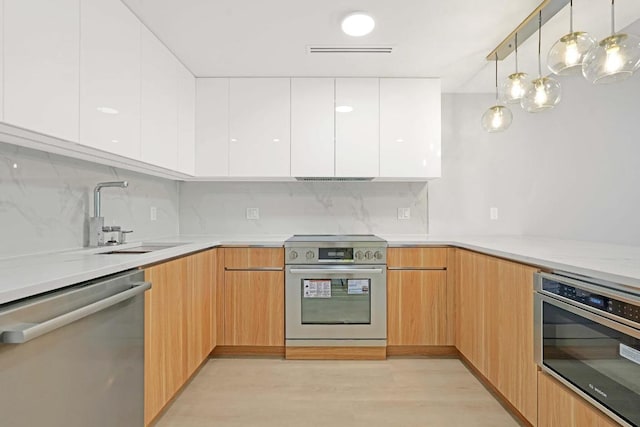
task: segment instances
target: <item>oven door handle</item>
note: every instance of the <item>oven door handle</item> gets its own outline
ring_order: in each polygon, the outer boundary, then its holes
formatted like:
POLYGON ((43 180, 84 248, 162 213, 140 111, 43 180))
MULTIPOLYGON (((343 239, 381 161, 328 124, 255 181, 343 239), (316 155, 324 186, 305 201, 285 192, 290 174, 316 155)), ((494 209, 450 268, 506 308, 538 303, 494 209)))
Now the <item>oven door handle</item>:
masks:
POLYGON ((288 271, 293 274, 323 274, 327 275, 344 274, 382 274, 384 269, 380 268, 315 268, 292 268, 288 271))

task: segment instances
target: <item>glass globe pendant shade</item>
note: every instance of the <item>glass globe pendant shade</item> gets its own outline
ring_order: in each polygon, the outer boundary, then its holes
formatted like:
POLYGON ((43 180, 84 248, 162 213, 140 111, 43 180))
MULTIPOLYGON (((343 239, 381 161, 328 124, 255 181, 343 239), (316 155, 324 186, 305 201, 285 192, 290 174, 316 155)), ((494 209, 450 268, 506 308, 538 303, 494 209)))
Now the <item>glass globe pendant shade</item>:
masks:
POLYGON ((564 36, 554 44, 548 54, 547 61, 548 68, 555 74, 563 76, 567 75, 578 74, 581 72, 584 59, 588 52, 597 45, 597 41, 585 32, 572 32, 564 36))
POLYGON ((527 73, 517 72, 508 76, 504 82, 502 88, 503 98, 505 102, 510 104, 519 103, 522 98, 523 97, 530 82, 527 73))
POLYGON ((608 37, 599 42, 595 47, 588 52, 582 66, 582 72, 585 78, 592 83, 597 84, 604 84, 622 81, 630 77, 634 72, 640 68, 640 37, 632 34, 625 34, 619 33, 608 37))
POLYGON ((488 132, 492 133, 504 131, 511 125, 513 117, 512 113, 509 108, 501 105, 496 105, 489 108, 483 115, 481 121, 483 128, 488 132))
POLYGON ((542 112, 557 105, 560 101, 561 97, 561 88, 559 82, 550 77, 540 77, 540 78, 533 80, 521 101, 521 107, 526 111, 532 113, 542 112))

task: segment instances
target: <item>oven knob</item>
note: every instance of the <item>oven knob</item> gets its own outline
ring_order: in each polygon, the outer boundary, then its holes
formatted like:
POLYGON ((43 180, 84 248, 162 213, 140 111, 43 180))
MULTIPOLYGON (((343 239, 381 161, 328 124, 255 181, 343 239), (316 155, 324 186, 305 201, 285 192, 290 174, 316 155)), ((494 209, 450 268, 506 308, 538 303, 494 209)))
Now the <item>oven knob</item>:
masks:
POLYGON ((377 260, 381 260, 383 257, 383 255, 381 251, 376 251, 374 254, 375 259, 377 260))
POLYGON ((370 251, 366 251, 365 253, 365 257, 367 260, 371 260, 373 257, 373 253, 370 251))
POLYGON ((363 255, 362 251, 357 251, 355 255, 355 258, 358 260, 362 260, 364 255, 363 255))
POLYGON ((296 251, 291 251, 289 255, 289 257, 292 261, 293 260, 297 259, 299 255, 298 254, 296 251))
POLYGON ((306 259, 311 260, 309 259, 313 259, 315 256, 315 255, 314 251, 309 250, 309 251, 306 252, 306 259))

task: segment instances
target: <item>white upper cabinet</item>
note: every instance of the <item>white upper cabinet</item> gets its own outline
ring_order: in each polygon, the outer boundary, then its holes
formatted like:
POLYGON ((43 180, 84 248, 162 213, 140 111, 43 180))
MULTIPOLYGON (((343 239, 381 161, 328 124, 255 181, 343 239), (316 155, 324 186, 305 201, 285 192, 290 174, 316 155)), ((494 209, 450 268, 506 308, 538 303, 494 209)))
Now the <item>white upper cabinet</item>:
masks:
POLYGON ((340 177, 378 177, 379 170, 379 78, 338 78, 335 83, 336 87, 335 103, 336 107, 335 123, 336 153, 335 176, 340 177))
POLYGON ((245 177, 290 177, 290 78, 231 78, 229 92, 229 168, 230 176, 245 177))
POLYGON ((120 0, 82 0, 81 15, 80 64, 80 143, 109 152, 135 159, 140 159, 140 33, 141 25, 137 19, 120 0))
POLYGON ((380 78, 380 176, 396 178, 434 178, 441 176, 441 88, 439 79, 420 79, 380 78))
POLYGON ((80 7, 79 0, 4 0, 4 121, 8 123, 66 140, 78 142, 79 104, 79 56, 80 30, 80 7))
POLYGON ((178 171, 191 175, 195 175, 195 96, 196 86, 195 77, 182 64, 178 63, 177 66, 178 90, 178 136, 178 171))
POLYGON ((335 152, 334 129, 335 110, 334 106, 335 78, 291 78, 291 175, 295 177, 331 177, 335 175, 335 152))
POLYGON ((146 27, 142 27, 142 46, 141 83, 141 124, 142 160, 148 163, 174 170, 178 168, 177 156, 178 152, 178 94, 177 61, 166 47, 146 27))
POLYGON ((220 177, 229 176, 229 78, 197 78, 196 83, 196 146, 195 167, 197 176, 215 176, 220 177))

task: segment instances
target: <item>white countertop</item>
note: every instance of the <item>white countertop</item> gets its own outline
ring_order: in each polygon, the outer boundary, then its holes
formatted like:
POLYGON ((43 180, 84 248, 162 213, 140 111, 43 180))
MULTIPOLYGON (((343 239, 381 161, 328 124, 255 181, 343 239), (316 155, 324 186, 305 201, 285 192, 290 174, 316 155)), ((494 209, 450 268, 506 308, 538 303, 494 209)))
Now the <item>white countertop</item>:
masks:
MULTIPOLYGON (((211 247, 223 245, 282 246, 288 235, 267 235, 263 236, 180 236, 168 239, 153 240, 154 244, 174 244, 178 246, 142 254, 123 254, 101 255, 96 253, 137 246, 141 243, 133 243, 113 248, 91 248, 10 258, 0 260, 0 305, 9 302, 122 271, 159 262, 211 247)), ((381 235, 391 247, 404 246, 433 246, 444 245, 464 248, 552 270, 561 270, 617 283, 635 289, 640 289, 640 247, 533 237, 495 236, 478 237, 462 236, 445 237, 404 235, 381 235)))

